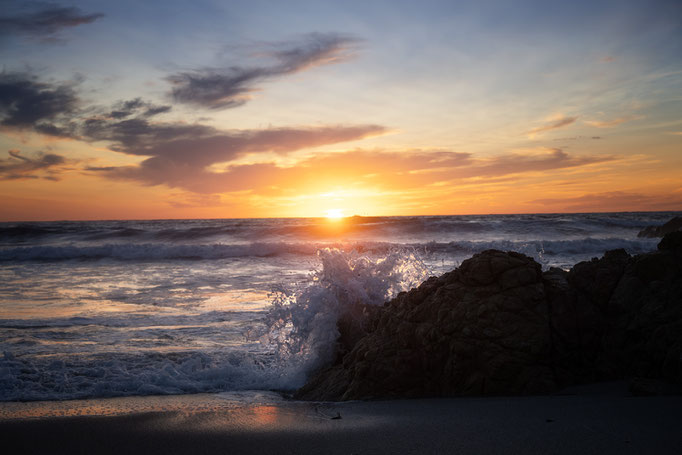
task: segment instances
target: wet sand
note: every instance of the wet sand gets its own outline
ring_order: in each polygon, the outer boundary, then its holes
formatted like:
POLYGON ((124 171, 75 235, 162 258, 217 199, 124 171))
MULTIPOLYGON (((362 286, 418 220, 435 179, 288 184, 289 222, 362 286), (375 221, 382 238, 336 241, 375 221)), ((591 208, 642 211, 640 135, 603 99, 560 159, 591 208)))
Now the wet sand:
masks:
POLYGON ((213 454, 441 454, 677 454, 682 453, 682 397, 628 397, 621 384, 573 389, 559 396, 434 399, 333 403, 300 402, 284 400, 275 394, 256 392, 23 403, 4 403, 0 405, 0 435, 4 448, 13 447, 12 453, 43 453, 180 454, 184 453, 213 454))

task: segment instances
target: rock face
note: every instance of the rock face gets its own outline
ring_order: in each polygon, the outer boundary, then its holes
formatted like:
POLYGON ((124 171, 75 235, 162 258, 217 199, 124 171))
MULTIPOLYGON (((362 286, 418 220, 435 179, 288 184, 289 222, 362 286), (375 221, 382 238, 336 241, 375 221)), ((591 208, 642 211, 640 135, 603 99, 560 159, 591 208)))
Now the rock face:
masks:
POLYGON ((623 250, 609 251, 600 259, 580 263, 568 272, 558 269, 543 272, 533 259, 518 253, 487 250, 465 261, 459 268, 436 278, 432 277, 416 288, 371 311, 352 310, 365 318, 358 322, 349 316, 340 320, 339 329, 342 335, 335 364, 317 372, 297 394, 298 399, 338 400, 407 397, 519 394, 548 393, 566 385, 618 378, 644 377, 682 385, 682 232, 675 232, 662 239, 657 252, 631 257, 623 250))
POLYGON ((648 226, 638 233, 638 237, 654 238, 658 237, 662 237, 669 233, 677 231, 682 230, 682 217, 677 216, 679 217, 675 217, 661 226, 648 226))

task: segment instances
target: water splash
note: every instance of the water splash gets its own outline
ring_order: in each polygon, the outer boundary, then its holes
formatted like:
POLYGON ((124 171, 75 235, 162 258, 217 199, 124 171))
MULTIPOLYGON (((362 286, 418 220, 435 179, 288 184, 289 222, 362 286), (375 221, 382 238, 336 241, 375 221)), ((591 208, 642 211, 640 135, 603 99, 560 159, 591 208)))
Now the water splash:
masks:
POLYGON ((321 269, 313 273, 311 284, 293 292, 278 292, 265 319, 269 328, 265 338, 274 348, 284 384, 299 386, 305 381, 307 374, 322 364, 331 360, 339 333, 336 324, 339 317, 347 309, 356 304, 381 305, 402 291, 406 291, 422 282, 428 275, 428 269, 414 251, 396 249, 381 257, 370 257, 353 251, 347 252, 336 249, 323 249, 317 252, 321 262, 321 269))

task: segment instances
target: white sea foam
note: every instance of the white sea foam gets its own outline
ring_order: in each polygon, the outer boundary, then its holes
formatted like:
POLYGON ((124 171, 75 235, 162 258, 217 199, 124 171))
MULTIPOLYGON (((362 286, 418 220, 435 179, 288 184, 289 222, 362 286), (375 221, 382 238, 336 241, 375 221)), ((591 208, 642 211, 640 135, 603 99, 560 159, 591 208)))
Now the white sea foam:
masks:
MULTIPOLYGON (((65 352, 61 355, 30 355, 30 350, 18 357, 7 350, 0 360, 0 401, 69 399, 86 397, 189 393, 252 389, 295 389, 303 384, 308 373, 332 355, 338 332, 336 326, 337 318, 349 304, 360 303, 377 305, 418 284, 427 276, 427 269, 415 253, 409 250, 393 250, 384 256, 372 258, 356 252, 346 252, 336 249, 325 249, 318 252, 321 265, 310 277, 310 281, 295 288, 277 291, 263 324, 250 326, 261 334, 260 344, 244 343, 251 349, 225 350, 150 351, 134 353, 102 349, 89 353, 65 352)), ((128 321, 123 318, 76 318, 26 321, 2 321, 0 329, 15 330, 33 329, 54 341, 66 328, 89 331, 89 337, 98 336, 100 330, 112 330, 116 327, 139 338, 155 324, 170 324, 169 317, 139 316, 128 321)), ((210 312, 190 319, 181 317, 173 318, 183 336, 192 335, 185 325, 227 320, 231 313, 210 312)), ((125 339, 107 338, 113 347, 125 339)), ((171 326, 167 333, 174 333, 171 326)))
POLYGON ((318 252, 322 265, 321 269, 312 275, 312 284, 291 293, 284 291, 277 294, 266 319, 269 327, 265 338, 276 347, 277 361, 283 377, 288 385, 301 386, 308 373, 322 363, 330 360, 338 334, 337 319, 350 305, 359 304, 380 305, 396 295, 417 285, 428 276, 427 268, 414 252, 407 250, 393 250, 383 257, 375 259, 353 252, 346 252, 336 249, 323 249, 318 252))
POLYGON ((55 400, 97 397, 215 392, 228 390, 261 389, 271 388, 276 378, 264 366, 269 359, 264 355, 257 355, 240 352, 196 352, 163 354, 151 353, 127 354, 111 353, 93 356, 72 356, 63 358, 17 357, 6 351, 0 361, 0 401, 12 401, 55 400))

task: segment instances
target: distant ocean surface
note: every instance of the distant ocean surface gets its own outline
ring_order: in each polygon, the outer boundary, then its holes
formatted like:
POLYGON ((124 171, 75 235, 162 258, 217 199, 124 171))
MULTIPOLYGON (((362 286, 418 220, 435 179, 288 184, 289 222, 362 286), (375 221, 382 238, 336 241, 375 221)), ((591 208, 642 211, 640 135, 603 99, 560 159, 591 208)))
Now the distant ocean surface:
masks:
POLYGON ((246 219, 0 223, 0 401, 37 400, 270 389, 289 390, 302 386, 308 372, 330 357, 336 337, 336 318, 345 303, 359 301, 378 304, 434 275, 450 270, 475 253, 492 248, 517 251, 533 257, 545 267, 570 268, 574 263, 602 255, 608 249, 623 248, 632 254, 654 250, 659 240, 637 238, 637 232, 646 226, 663 224, 679 212, 401 217, 354 217, 341 220, 313 219, 246 219))

